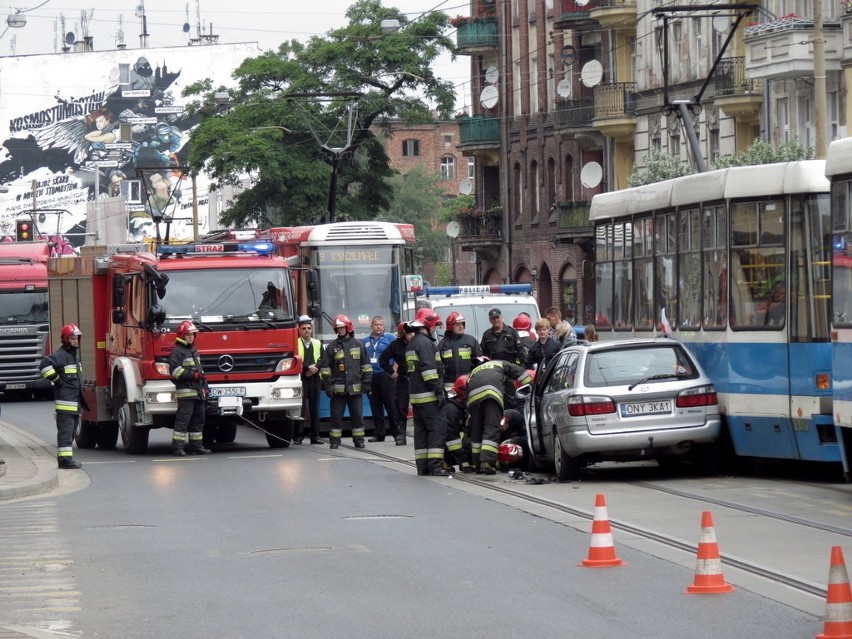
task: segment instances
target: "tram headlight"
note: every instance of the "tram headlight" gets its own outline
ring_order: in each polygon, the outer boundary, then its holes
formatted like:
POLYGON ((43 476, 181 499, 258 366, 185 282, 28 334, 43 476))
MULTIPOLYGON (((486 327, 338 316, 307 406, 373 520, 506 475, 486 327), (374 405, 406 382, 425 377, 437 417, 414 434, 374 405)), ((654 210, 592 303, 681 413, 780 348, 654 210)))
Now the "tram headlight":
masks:
POLYGON ((831 390, 831 379, 829 373, 817 373, 815 376, 815 385, 817 390, 831 390))

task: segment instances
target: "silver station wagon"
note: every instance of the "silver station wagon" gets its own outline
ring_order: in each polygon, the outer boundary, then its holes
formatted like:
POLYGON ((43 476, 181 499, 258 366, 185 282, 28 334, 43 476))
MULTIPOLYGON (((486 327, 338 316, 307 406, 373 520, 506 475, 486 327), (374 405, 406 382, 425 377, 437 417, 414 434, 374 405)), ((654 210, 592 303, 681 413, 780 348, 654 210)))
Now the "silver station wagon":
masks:
POLYGON ((721 424, 715 387, 686 348, 674 339, 658 338, 575 344, 559 352, 546 369, 538 374, 533 385, 519 390, 520 396, 527 397, 524 412, 532 465, 540 469, 551 462, 560 481, 576 480, 583 466, 606 460, 625 461, 656 459, 662 465, 675 460, 693 460, 709 471, 715 467, 721 424))

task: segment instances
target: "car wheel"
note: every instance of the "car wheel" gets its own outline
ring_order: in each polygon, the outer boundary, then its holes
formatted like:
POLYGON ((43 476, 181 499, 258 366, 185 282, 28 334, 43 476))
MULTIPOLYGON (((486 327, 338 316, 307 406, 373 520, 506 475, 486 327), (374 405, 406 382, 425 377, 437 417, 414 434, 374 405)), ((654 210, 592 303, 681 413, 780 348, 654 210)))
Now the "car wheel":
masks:
POLYGON ((579 479, 580 466, 577 460, 566 453, 562 446, 561 440, 555 431, 553 437, 554 464, 557 480, 561 482, 574 481, 579 479))

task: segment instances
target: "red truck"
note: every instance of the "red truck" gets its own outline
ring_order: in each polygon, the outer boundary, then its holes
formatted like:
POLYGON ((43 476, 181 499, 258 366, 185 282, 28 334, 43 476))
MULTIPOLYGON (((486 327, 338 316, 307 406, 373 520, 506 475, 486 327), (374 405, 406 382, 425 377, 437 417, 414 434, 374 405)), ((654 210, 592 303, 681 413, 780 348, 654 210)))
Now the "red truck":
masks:
POLYGON ((39 364, 49 348, 47 263, 51 253, 50 245, 46 242, 21 242, 5 241, 0 244, 0 383, 5 383, 7 391, 21 391, 47 395, 52 385, 40 375, 39 364))
POLYGON ((289 447, 295 421, 301 415, 301 362, 296 353, 296 310, 288 265, 267 242, 201 242, 193 244, 158 247, 156 255, 143 246, 84 247, 80 257, 53 258, 48 264, 51 326, 57 342, 60 326, 74 322, 82 329, 81 355, 86 399, 90 409, 83 412, 77 443, 82 448, 115 448, 119 434, 125 451, 133 455, 146 452, 151 428, 172 427, 177 404, 167 361, 175 342, 174 330, 183 320, 192 320, 199 329, 196 342, 209 383, 205 446, 234 441, 239 423, 263 430, 270 448, 289 447))

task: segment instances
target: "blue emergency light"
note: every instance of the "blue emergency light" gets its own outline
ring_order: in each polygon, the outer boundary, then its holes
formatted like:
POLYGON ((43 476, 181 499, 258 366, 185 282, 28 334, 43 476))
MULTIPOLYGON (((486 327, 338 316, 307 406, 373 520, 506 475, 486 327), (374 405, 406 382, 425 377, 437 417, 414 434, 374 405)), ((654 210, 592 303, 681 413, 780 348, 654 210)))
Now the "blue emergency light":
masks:
POLYGON ((495 294, 503 294, 507 295, 516 294, 532 294, 532 285, 528 283, 523 284, 481 285, 436 287, 425 287, 424 294, 427 297, 433 296, 472 295, 495 294))
POLYGON ((270 242, 258 242, 244 243, 225 242, 221 243, 205 243, 174 245, 161 245, 157 247, 157 253, 163 256, 198 255, 218 255, 239 253, 250 253, 258 255, 270 255, 275 254, 275 246, 270 242))

